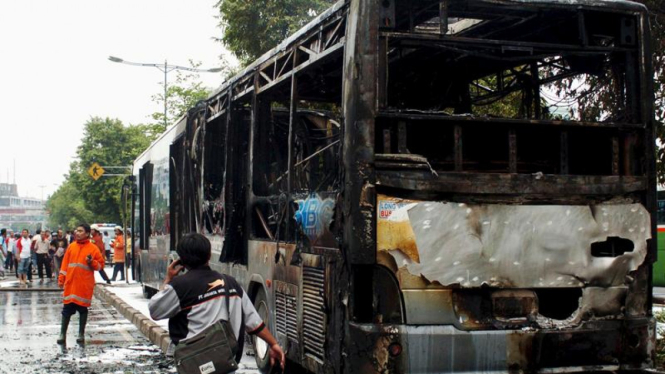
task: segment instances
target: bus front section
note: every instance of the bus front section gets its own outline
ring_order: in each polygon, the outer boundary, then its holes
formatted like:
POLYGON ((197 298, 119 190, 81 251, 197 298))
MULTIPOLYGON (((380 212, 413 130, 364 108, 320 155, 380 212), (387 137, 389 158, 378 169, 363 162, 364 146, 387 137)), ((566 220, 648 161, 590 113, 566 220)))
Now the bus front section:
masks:
POLYGON ((655 259, 655 189, 652 78, 646 8, 628 1, 467 0, 427 1, 350 1, 345 58, 343 110, 345 119, 343 163, 345 183, 343 241, 351 272, 350 320, 346 333, 346 361, 351 372, 566 372, 640 370, 654 367, 655 322, 651 314, 651 266, 655 259))

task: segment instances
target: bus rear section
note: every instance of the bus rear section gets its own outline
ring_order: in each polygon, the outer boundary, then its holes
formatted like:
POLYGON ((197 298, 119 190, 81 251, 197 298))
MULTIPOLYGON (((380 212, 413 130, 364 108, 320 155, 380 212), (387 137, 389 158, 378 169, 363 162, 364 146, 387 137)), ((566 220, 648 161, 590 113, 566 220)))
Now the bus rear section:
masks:
POLYGON ((347 42, 345 79, 345 122, 357 130, 345 132, 344 157, 346 185, 355 188, 346 198, 345 239, 352 268, 352 319, 348 331, 350 362, 362 372, 573 372, 645 369, 654 367, 655 322, 651 314, 652 265, 656 257, 654 144, 648 21, 643 6, 628 1, 450 1, 386 1, 376 5, 351 2, 351 11, 376 15, 354 20, 355 37, 347 42))

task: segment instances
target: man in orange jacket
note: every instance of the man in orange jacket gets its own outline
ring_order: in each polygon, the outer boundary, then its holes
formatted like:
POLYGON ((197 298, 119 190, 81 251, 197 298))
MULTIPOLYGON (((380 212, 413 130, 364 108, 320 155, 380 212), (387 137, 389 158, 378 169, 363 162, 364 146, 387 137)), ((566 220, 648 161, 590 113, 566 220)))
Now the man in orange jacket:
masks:
MULTIPOLYGON (((92 224, 91 227, 91 242, 99 248, 101 256, 105 258, 105 251, 103 237, 100 232, 98 224, 92 224)), ((99 272, 102 278, 107 284, 111 284, 110 280, 103 267, 99 272)))
POLYGON ((84 333, 88 314, 88 308, 91 304, 95 283, 94 272, 104 268, 104 260, 95 244, 91 243, 89 238, 91 229, 87 223, 81 223, 75 230, 75 241, 70 244, 63 258, 58 280, 59 287, 64 288, 61 333, 57 341, 58 344, 65 344, 67 329, 72 315, 78 312, 80 317, 79 324, 79 335, 77 339, 77 343, 84 343, 85 339, 84 333))
POLYGON ((114 254, 113 258, 114 264, 114 268, 113 275, 111 281, 116 281, 116 277, 119 272, 121 277, 120 281, 125 281, 125 273, 124 269, 125 261, 125 255, 123 231, 124 231, 122 227, 116 226, 114 230, 116 235, 114 241, 112 242, 112 246, 114 249, 114 254))

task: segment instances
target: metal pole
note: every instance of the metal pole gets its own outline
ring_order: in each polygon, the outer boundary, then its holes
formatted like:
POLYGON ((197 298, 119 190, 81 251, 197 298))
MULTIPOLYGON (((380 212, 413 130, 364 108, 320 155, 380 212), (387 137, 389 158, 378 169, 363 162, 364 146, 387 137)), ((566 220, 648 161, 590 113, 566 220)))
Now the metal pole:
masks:
POLYGON ((165 60, 164 67, 164 130, 166 130, 168 125, 167 112, 167 93, 168 95, 167 86, 167 79, 168 69, 167 60, 165 60))
MULTIPOLYGON (((130 249, 131 253, 131 257, 133 261, 131 265, 132 267, 132 277, 135 281, 137 277, 136 266, 135 248, 134 237, 135 239, 134 233, 136 229, 136 220, 135 213, 136 205, 135 207, 136 192, 136 188, 135 179, 132 177, 130 177, 131 185, 130 189, 131 203, 130 222, 131 230, 130 235, 132 239, 132 245, 130 249)), ((139 276, 139 281, 141 281, 140 274, 139 276)))
MULTIPOLYGON (((124 241, 123 254, 125 258, 125 262, 124 271, 125 278, 127 285, 129 282, 129 266, 127 256, 127 252, 129 237, 127 233, 128 229, 127 214, 128 214, 127 209, 127 205, 128 189, 126 185, 123 188, 123 192, 122 201, 124 214, 122 220, 123 220, 122 225, 124 241)), ((128 260, 133 266, 132 258, 128 260)))

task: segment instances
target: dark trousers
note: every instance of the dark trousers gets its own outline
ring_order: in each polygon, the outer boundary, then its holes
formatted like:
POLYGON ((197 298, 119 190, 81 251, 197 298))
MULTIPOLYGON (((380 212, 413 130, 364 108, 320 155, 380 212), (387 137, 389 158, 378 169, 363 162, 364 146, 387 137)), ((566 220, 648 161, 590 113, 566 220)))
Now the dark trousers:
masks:
POLYGON ((108 276, 103 268, 102 269, 98 271, 100 275, 104 281, 109 281, 109 280, 108 276))
POLYGON ((89 313, 88 312, 88 308, 86 307, 81 306, 74 303, 67 303, 69 304, 64 304, 62 312, 61 311, 62 316, 66 317, 70 317, 77 312, 81 315, 89 313))
POLYGON ((37 254, 37 265, 38 275, 40 279, 43 279, 43 268, 47 269, 46 270, 46 275, 48 279, 52 278, 52 272, 50 258, 48 254, 48 253, 44 254, 37 254))
POLYGON ((121 276, 121 278, 120 280, 125 280, 124 271, 124 263, 115 263, 114 265, 114 269, 112 279, 110 280, 114 281, 116 280, 116 276, 119 272, 121 276))
POLYGON ((27 279, 28 281, 32 281, 32 275, 33 267, 35 263, 36 259, 36 255, 33 253, 31 256, 31 260, 29 266, 28 265, 27 279))
POLYGON ((14 257, 12 252, 8 252, 7 255, 7 257, 5 263, 5 268, 10 271, 13 269, 14 263, 14 257))

